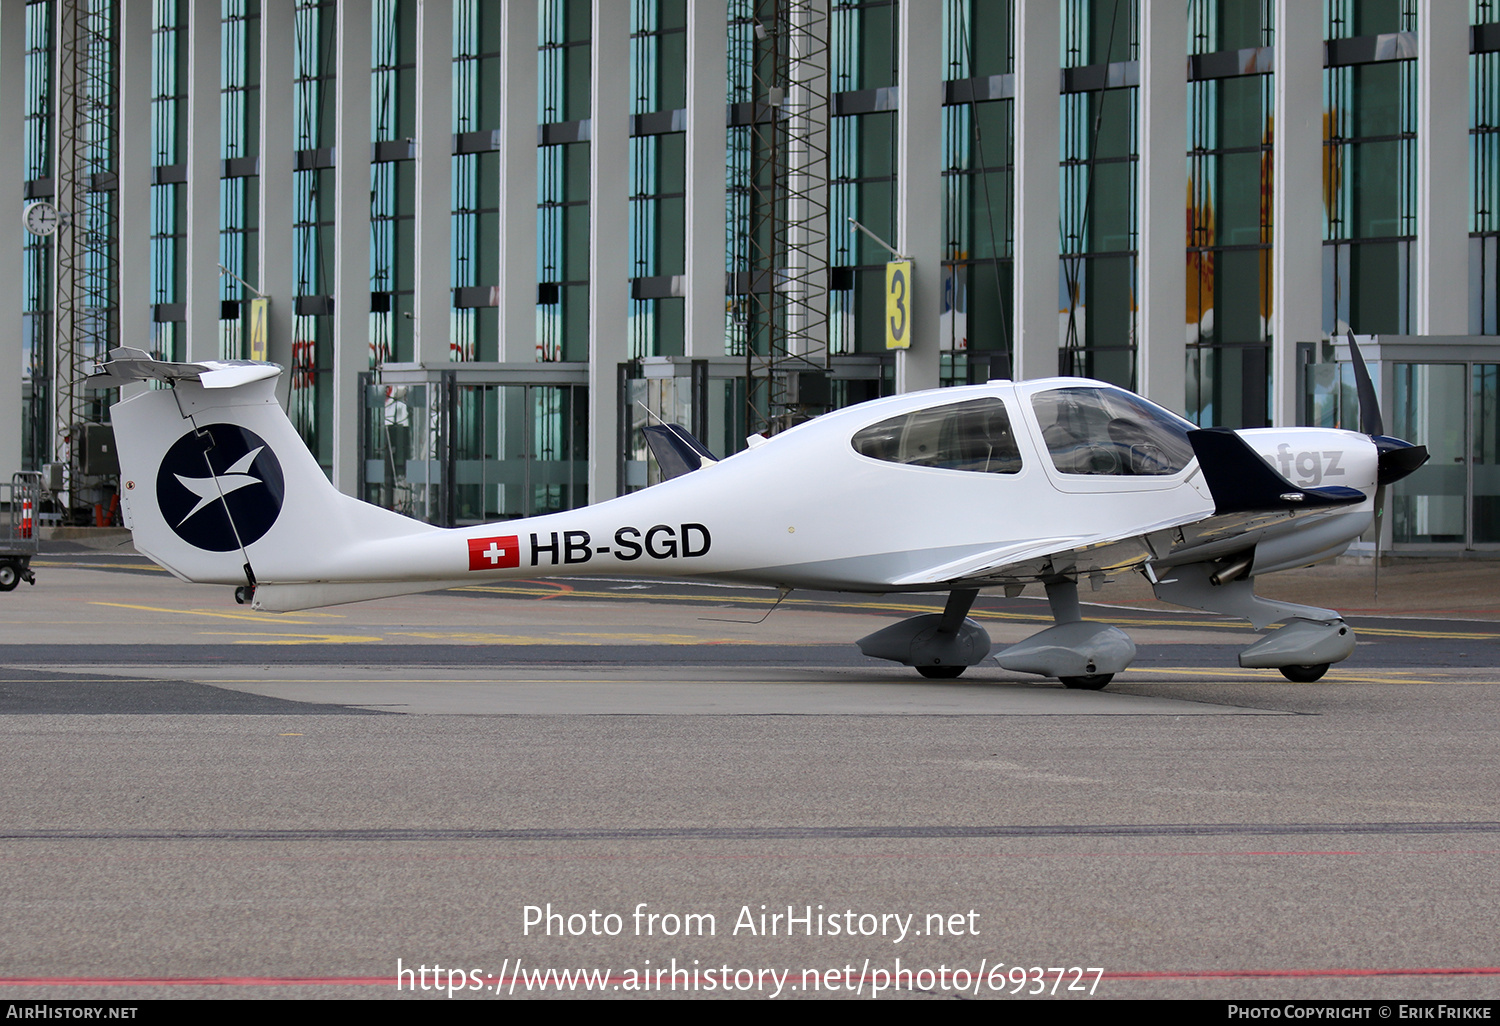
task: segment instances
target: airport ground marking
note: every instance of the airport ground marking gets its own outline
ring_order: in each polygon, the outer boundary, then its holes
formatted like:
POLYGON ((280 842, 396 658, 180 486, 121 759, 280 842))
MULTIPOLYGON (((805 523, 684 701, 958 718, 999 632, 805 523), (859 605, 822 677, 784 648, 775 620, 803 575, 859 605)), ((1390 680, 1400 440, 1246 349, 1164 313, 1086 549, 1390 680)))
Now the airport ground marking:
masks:
POLYGON ((646 633, 619 634, 599 633, 568 633, 552 635, 507 635, 460 631, 389 631, 391 637, 409 637, 429 640, 483 644, 572 645, 589 645, 576 639, 589 637, 607 639, 596 643, 600 645, 628 638, 645 639, 647 643, 673 646, 734 644, 752 646, 805 647, 822 647, 820 642, 785 642, 777 640, 748 640, 721 638, 701 638, 690 635, 662 635, 646 633))
MULTIPOLYGON (((1272 675, 1275 671, 1262 669, 1245 669, 1198 667, 1171 667, 1138 666, 1131 668, 1135 673, 1224 677, 1247 683, 1266 683, 1290 687, 1293 683, 1272 675)), ((1411 676, 1379 677, 1366 674, 1353 674, 1343 671, 1334 678, 1324 678, 1315 684, 1375 683, 1380 684, 1491 684, 1495 681, 1451 678, 1433 679, 1432 671, 1413 671, 1411 676)), ((1118 683, 1130 683, 1129 679, 1122 678, 1118 683)), ((1133 677, 1136 683, 1150 683, 1133 677)))
POLYGON ((199 635, 210 636, 228 636, 243 639, 232 642, 238 644, 301 645, 311 644, 354 644, 376 642, 383 640, 380 635, 301 634, 296 633, 235 631, 201 631, 199 635), (252 638, 258 640, 242 640, 252 638))
POLYGON ((265 624, 278 623, 301 625, 310 624, 312 621, 283 619, 274 614, 251 612, 225 612, 196 609, 178 609, 112 602, 89 601, 93 605, 178 615, 193 615, 236 620, 242 620, 265 624))
MULTIPOLYGON (((574 588, 565 593, 571 598, 589 600, 617 600, 623 598, 668 603, 761 607, 776 604, 776 596, 666 595, 574 588)), ((866 614, 931 612, 937 610, 937 603, 851 601, 789 597, 781 603, 785 606, 854 611, 866 614)), ((1500 632, 1415 630, 1361 625, 1358 629, 1359 634, 1450 640, 1500 640, 1500 632)), ((1130 620, 1128 627, 1183 627, 1216 629, 1251 633, 1255 630, 1246 623, 1211 619, 1205 614, 1202 618, 1162 617, 1130 620)), ((504 596, 522 596, 533 594, 547 598, 559 597, 564 592, 552 591, 542 594, 536 582, 526 581, 518 587, 503 583, 475 584, 451 590, 482 592, 504 596)), ((969 615, 980 620, 994 620, 1049 624, 1053 619, 1049 612, 1022 612, 977 608, 969 615)), ((1128 607, 1142 610, 1149 608, 1144 605, 1128 607)))
POLYGON ((41 560, 33 559, 30 565, 38 567, 95 570, 115 569, 137 571, 141 570, 158 573, 170 573, 162 567, 153 563, 136 563, 132 564, 110 563, 97 563, 73 561, 47 560, 41 560))

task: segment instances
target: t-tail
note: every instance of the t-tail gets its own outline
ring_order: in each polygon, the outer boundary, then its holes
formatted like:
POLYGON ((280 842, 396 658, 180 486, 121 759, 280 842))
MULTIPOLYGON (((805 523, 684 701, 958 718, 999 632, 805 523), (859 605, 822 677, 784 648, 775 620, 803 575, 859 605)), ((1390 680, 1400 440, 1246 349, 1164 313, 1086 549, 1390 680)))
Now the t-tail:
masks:
MULTIPOLYGON (((90 387, 113 388, 136 381, 160 381, 170 387, 150 389, 114 405, 112 415, 120 459, 122 512, 137 549, 179 577, 190 581, 244 586, 243 599, 255 591, 257 581, 318 581, 332 565, 348 563, 354 549, 373 543, 426 534, 438 529, 337 492, 275 399, 277 365, 236 361, 209 361, 192 364, 162 362, 141 351, 121 348, 88 380, 90 387)), ((409 584, 384 593, 421 590, 409 584)), ((377 596, 352 594, 343 601, 377 596)))

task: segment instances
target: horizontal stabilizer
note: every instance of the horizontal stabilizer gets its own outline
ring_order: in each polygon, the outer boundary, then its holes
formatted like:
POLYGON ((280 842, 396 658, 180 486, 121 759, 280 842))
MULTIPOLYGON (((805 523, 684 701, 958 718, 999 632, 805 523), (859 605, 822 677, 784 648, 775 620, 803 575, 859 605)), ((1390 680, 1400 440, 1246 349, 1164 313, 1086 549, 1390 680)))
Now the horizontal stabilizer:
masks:
POLYGON ((697 439, 682 426, 676 423, 649 424, 642 429, 648 444, 660 467, 663 479, 670 480, 699 469, 705 465, 717 463, 717 458, 697 439))
POLYGON ((1193 447, 1206 482, 1212 494, 1218 515, 1237 513, 1335 507, 1355 504, 1365 500, 1365 494, 1357 489, 1339 486, 1320 488, 1300 488, 1281 476, 1234 431, 1226 428, 1210 428, 1188 432, 1188 438, 1193 447))
POLYGON ((207 389, 231 388, 278 375, 282 368, 272 363, 239 360, 225 361, 205 361, 197 363, 177 363, 159 360, 142 350, 120 347, 108 352, 107 361, 97 365, 95 373, 86 379, 85 386, 91 389, 112 389, 128 383, 147 380, 172 381, 195 381, 207 389))

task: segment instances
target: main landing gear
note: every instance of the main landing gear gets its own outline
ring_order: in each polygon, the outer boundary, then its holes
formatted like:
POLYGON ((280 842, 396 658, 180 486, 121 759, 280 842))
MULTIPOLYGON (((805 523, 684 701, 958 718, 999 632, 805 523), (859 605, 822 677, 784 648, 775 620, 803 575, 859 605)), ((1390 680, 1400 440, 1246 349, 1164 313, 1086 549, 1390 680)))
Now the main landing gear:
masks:
POLYGON ((1314 665, 1286 665, 1278 668, 1282 675, 1290 681, 1297 683, 1312 683, 1322 678, 1331 666, 1328 662, 1314 665))
POLYGON ((1063 677, 1059 678, 1061 682, 1070 689, 1092 690, 1101 690, 1112 681, 1114 673, 1096 674, 1083 676, 1063 677))
MULTIPOLYGON (((1150 574, 1157 598, 1179 605, 1208 610, 1248 620, 1256 629, 1279 626, 1239 653, 1240 667, 1276 669, 1289 681, 1308 684, 1324 677, 1330 666, 1351 656, 1355 646, 1354 632, 1335 611, 1268 599, 1253 594, 1253 576, 1232 576, 1251 566, 1248 560, 1236 562, 1200 562, 1159 569, 1150 574), (1155 576, 1158 572, 1171 574, 1167 580, 1155 576)), ((1076 580, 1060 577, 1044 583, 1055 623, 1031 637, 993 653, 1002 668, 1056 678, 1070 689, 1101 690, 1136 658, 1132 640, 1120 628, 1081 619, 1076 580)), ((867 655, 913 666, 926 679, 954 679, 989 655, 990 641, 987 632, 967 615, 977 594, 977 588, 952 591, 943 613, 914 616, 859 640, 860 649, 867 655)))
POLYGON ((1069 689, 1098 690, 1110 683, 1115 674, 1127 668, 1136 656, 1135 644, 1122 629, 1110 625, 1082 620, 1075 579, 1057 578, 1044 584, 1055 623, 1053 626, 996 653, 996 660, 1003 668, 1057 678, 1069 689))
POLYGON ((857 643, 865 655, 914 666, 922 676, 931 679, 954 679, 989 655, 990 641, 987 631, 967 616, 979 589, 962 589, 951 592, 943 613, 914 616, 862 638, 857 643))
MULTIPOLYGON (((1081 620, 1076 581, 1060 578, 1046 585, 1055 625, 994 654, 1003 668, 1058 678, 1066 687, 1085 690, 1100 690, 1133 661, 1136 647, 1127 635, 1117 627, 1081 620)), ((943 613, 916 615, 859 640, 862 653, 912 666, 928 679, 954 679, 990 654, 990 639, 985 629, 967 617, 978 589, 962 589, 951 592, 943 613)))

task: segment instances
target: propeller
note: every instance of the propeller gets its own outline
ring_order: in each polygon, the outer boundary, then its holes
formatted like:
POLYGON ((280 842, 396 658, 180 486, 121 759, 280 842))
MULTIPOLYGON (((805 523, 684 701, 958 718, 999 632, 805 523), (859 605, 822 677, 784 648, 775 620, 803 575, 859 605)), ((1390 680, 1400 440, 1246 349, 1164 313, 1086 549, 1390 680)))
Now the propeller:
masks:
POLYGON ((1359 404, 1359 430, 1369 436, 1377 449, 1377 484, 1374 497, 1374 524, 1376 549, 1374 567, 1374 595, 1378 602, 1379 573, 1382 554, 1383 526, 1386 486, 1404 478, 1425 464, 1430 457, 1426 447, 1385 435, 1379 403, 1370 374, 1351 330, 1346 330, 1359 404))

